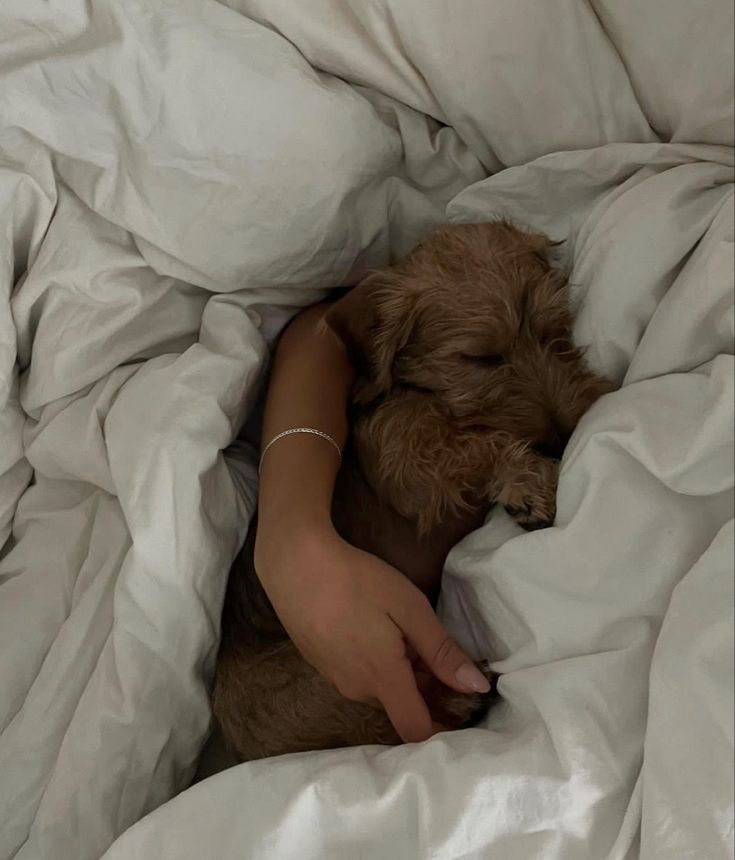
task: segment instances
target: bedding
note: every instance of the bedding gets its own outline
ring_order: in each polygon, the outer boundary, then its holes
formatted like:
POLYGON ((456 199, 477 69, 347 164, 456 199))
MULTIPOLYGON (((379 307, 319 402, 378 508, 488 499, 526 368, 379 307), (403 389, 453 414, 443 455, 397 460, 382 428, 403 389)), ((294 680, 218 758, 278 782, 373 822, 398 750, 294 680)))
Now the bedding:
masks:
POLYGON ((732 857, 733 848, 733 8, 727 0, 583 0, 488 2, 213 0, 4 0, 0 16, 0 858, 162 858, 629 858, 732 857), (239 765, 189 787, 210 728, 208 698, 227 571, 255 506, 255 451, 238 436, 256 401, 272 341, 295 311, 407 251, 434 224, 511 217, 558 238, 579 308, 575 335, 593 366, 621 386, 586 415, 564 455, 555 527, 525 534, 499 510, 450 554, 440 609, 449 629, 472 654, 492 657, 503 699, 480 727, 413 746, 329 751, 239 765))

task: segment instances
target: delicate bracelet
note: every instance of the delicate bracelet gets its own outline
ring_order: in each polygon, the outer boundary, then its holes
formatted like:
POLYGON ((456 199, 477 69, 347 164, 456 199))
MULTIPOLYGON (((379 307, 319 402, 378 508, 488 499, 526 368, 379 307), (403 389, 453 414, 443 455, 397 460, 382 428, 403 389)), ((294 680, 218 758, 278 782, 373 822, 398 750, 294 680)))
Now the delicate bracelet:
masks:
POLYGON ((265 456, 272 445, 282 438, 295 434, 310 434, 326 440, 335 448, 341 465, 342 459, 342 452, 338 444, 333 437, 326 433, 317 429, 308 427, 295 427, 279 433, 270 440, 265 446, 262 451, 258 467, 260 471, 265 456))

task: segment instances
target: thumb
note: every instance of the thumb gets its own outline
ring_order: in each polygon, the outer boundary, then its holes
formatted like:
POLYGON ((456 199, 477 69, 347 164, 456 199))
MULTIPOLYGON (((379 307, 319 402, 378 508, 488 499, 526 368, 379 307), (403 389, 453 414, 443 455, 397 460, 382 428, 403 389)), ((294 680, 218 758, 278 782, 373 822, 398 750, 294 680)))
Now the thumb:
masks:
POLYGON ((485 693, 489 691, 491 685, 485 676, 449 635, 435 614, 428 601, 420 594, 420 600, 404 600, 394 607, 391 614, 395 623, 399 626, 407 640, 433 674, 446 685, 460 692, 474 692, 485 693))

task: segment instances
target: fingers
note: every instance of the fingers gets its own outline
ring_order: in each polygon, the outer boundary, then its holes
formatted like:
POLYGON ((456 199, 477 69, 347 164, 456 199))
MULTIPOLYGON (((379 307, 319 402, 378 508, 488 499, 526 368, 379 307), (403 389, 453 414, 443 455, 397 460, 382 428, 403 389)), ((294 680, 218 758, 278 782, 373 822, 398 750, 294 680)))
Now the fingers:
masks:
POLYGON ((418 689, 412 667, 408 660, 404 659, 391 672, 382 678, 378 693, 381 703, 396 731, 404 742, 417 743, 425 740, 432 736, 436 730, 425 702, 418 689))
POLYGON ((484 693, 490 691, 490 684, 485 676, 450 637, 436 616, 429 602, 418 592, 414 600, 412 593, 408 592, 405 600, 398 602, 391 613, 393 619, 403 632, 404 636, 433 674, 448 686, 460 692, 475 692, 484 693))

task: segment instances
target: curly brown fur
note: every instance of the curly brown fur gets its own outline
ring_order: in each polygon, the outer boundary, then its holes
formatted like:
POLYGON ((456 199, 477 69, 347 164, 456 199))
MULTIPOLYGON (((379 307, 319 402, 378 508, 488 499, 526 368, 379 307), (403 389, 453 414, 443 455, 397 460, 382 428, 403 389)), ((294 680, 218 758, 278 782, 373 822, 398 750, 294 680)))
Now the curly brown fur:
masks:
MULTIPOLYGON (((325 321, 347 344, 358 372, 351 399, 351 437, 336 487, 333 514, 337 528, 346 539, 392 563, 434 599, 437 595, 444 559, 451 546, 480 524, 492 503, 500 503, 526 529, 547 525, 554 519, 558 460, 581 415, 612 386, 589 371, 572 339, 572 317, 566 280, 547 260, 548 237, 504 223, 446 226, 430 234, 404 261, 369 277, 331 308, 325 321)), ((223 642, 218 662, 213 708, 227 741, 243 759, 285 752, 373 742, 395 743, 399 740, 381 710, 346 700, 301 658, 275 616, 252 568, 252 530, 241 561, 233 567, 223 617, 223 642)), ((487 705, 487 697, 462 696, 426 676, 421 682, 434 719, 451 729, 469 724, 487 705)))
POLYGON ((371 484, 403 515, 417 519, 422 530, 434 528, 447 515, 472 506, 476 497, 503 503, 525 523, 549 524, 554 517, 555 465, 580 417, 611 385, 586 369, 581 351, 572 342, 572 315, 565 276, 552 267, 545 256, 551 243, 545 235, 523 231, 508 223, 445 226, 431 234, 403 262, 368 278, 332 308, 327 320, 346 341, 361 372, 354 390, 355 417, 353 431, 357 454, 371 484))

